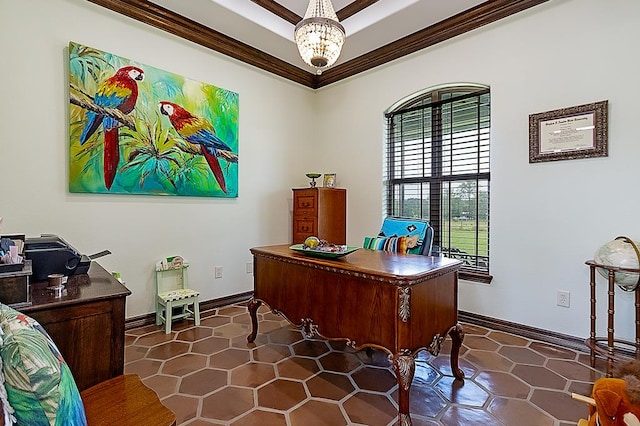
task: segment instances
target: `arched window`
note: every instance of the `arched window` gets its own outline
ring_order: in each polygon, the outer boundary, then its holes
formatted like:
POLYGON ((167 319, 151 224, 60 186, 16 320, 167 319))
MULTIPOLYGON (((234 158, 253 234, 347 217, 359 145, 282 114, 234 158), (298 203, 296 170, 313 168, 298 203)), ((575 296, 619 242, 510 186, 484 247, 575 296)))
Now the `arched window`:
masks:
POLYGON ((386 114, 386 147, 384 167, 385 204, 387 215, 427 219, 434 229, 434 247, 435 253, 465 261, 460 274, 461 278, 486 282, 490 282, 489 267, 490 112, 490 91, 488 87, 479 85, 449 85, 430 89, 411 96, 391 107, 386 114))

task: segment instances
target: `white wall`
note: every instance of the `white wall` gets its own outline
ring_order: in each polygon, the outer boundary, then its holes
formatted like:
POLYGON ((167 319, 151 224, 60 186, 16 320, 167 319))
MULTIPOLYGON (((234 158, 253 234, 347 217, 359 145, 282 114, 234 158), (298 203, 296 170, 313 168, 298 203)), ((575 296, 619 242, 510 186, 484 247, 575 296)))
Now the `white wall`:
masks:
MULTIPOLYGON (((640 167, 640 143, 636 140, 638 117, 636 84, 640 62, 635 45, 640 38, 640 1, 555 0, 319 91, 318 100, 325 121, 335 123, 324 139, 320 168, 336 171, 340 185, 349 188, 348 244, 361 244, 362 238, 380 227, 383 131, 383 112, 400 99, 431 86, 454 82, 475 82, 491 86, 492 127, 490 227, 491 285, 461 282, 459 309, 584 338, 589 334, 589 280, 586 262, 600 245, 622 234, 640 240, 637 216, 640 204, 637 180, 640 167), (609 157, 533 164, 528 164, 528 118, 530 114, 609 99, 609 157), (557 289, 571 291, 571 308, 556 307, 557 289)), ((616 332, 627 338, 634 336, 632 294, 618 292, 616 332)), ((600 280, 598 297, 600 320, 604 320, 605 282, 600 280)))
MULTIPOLYGON (((318 91, 312 91, 81 0, 36 0, 22 1, 0 0, 0 34, 3 57, 0 150, 3 178, 13 176, 0 187, 0 215, 6 220, 1 232, 58 233, 86 254, 108 248, 114 253, 100 261, 108 270, 120 270, 133 294, 128 300, 128 317, 152 312, 153 264, 164 255, 183 254, 192 262, 191 280, 206 300, 252 290, 251 276, 244 273, 250 246, 290 241, 291 187, 306 186, 305 171, 336 172, 338 186, 348 188, 348 241, 353 246, 379 228, 381 220, 383 112, 396 101, 425 88, 448 82, 477 82, 492 86, 491 272, 495 276, 491 285, 461 282, 460 309, 579 337, 588 335, 588 269, 584 264, 601 244, 621 234, 640 239, 636 216, 640 203, 636 182, 640 145, 635 140, 638 57, 634 42, 640 38, 640 2, 633 0, 553 0, 532 9, 318 91), (67 43, 72 40, 240 93, 240 128, 239 199, 68 194, 67 187, 68 148, 67 43), (528 114, 609 99, 609 157, 535 164, 528 164, 528 114), (330 123, 325 134, 314 139, 303 130, 316 121, 330 123), (570 309, 555 306, 558 288, 572 292, 570 309), (213 280, 213 265, 224 266, 224 279, 213 280)), ((616 330, 625 338, 633 335, 632 295, 618 293, 616 330)), ((605 291, 600 280, 598 300, 602 319, 605 291)))
POLYGON ((21 232, 33 237, 43 233, 56 233, 87 255, 109 248, 113 254, 98 261, 109 271, 120 271, 132 293, 127 302, 127 317, 153 312, 153 270, 156 260, 179 253, 190 261, 190 283, 208 300, 253 290, 252 275, 246 274, 245 263, 251 261, 250 246, 290 242, 290 221, 291 187, 306 185, 305 172, 313 162, 308 154, 308 139, 299 137, 311 121, 310 106, 315 94, 310 90, 82 0, 0 0, 0 36, 5 64, 2 72, 0 113, 3 123, 0 127, 0 149, 2 183, 0 187, 0 217, 4 218, 3 233, 21 232), (77 194, 68 193, 68 41, 74 41, 239 93, 239 195, 238 199, 77 194), (214 265, 223 265, 223 278, 214 280, 214 265))

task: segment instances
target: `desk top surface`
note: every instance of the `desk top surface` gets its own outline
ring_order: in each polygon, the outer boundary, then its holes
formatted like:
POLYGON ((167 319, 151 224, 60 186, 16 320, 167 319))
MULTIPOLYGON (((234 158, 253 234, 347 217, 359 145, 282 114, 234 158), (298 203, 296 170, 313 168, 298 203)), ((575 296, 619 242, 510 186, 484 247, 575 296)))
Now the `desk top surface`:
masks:
POLYGON ((317 268, 330 270, 336 272, 373 275, 382 279, 397 280, 418 280, 427 279, 433 276, 458 270, 462 263, 461 261, 444 257, 436 257, 407 254, 400 254, 374 250, 361 249, 339 258, 331 259, 315 257, 292 250, 288 244, 268 246, 255 247, 250 250, 254 256, 270 257, 287 261, 303 264, 317 268))
POLYGON ((20 307, 20 311, 27 312, 43 309, 48 309, 57 305, 64 306, 72 304, 81 303, 124 297, 129 296, 132 292, 122 284, 100 265, 96 262, 92 260, 88 274, 70 275, 62 293, 58 298, 54 291, 48 289, 49 283, 46 281, 35 282, 31 284, 31 306, 20 307))

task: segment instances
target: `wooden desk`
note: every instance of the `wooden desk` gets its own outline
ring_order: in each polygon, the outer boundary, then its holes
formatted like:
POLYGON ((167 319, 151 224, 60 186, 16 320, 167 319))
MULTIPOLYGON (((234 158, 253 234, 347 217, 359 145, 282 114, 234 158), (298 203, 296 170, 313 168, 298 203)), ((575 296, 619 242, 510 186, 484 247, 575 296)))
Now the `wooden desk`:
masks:
POLYGON ((68 364, 80 391, 123 373, 124 363, 124 344, 125 304, 126 298, 131 292, 96 262, 92 262, 88 274, 70 276, 62 297, 56 297, 53 291, 47 289, 48 282, 37 282, 31 284, 31 306, 18 308, 20 311, 32 317, 42 325, 53 340, 68 364))
POLYGON ((457 321, 457 271, 461 265, 460 261, 446 258, 396 254, 362 249, 338 259, 325 259, 310 257, 290 250, 287 245, 251 248, 254 259, 254 296, 249 305, 253 329, 247 340, 253 342, 258 332, 257 310, 262 303, 267 304, 273 312, 282 314, 287 320, 302 330, 303 335, 308 338, 318 335, 323 338, 347 340, 347 344, 358 350, 368 346, 388 352, 399 386, 399 425, 411 425, 409 410, 409 392, 415 369, 415 358, 418 352, 425 349, 437 356, 447 333, 452 337, 451 368, 457 380, 465 376, 458 366, 458 356, 463 338, 462 328, 457 321))

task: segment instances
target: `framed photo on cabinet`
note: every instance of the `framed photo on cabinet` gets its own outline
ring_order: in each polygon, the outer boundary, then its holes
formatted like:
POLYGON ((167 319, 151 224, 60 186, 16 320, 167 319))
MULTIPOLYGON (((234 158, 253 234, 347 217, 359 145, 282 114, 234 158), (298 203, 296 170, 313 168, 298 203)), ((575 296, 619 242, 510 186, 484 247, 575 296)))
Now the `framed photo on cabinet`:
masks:
POLYGON ((336 178, 336 174, 334 173, 330 173, 332 174, 324 174, 324 187, 331 188, 335 188, 336 178))

